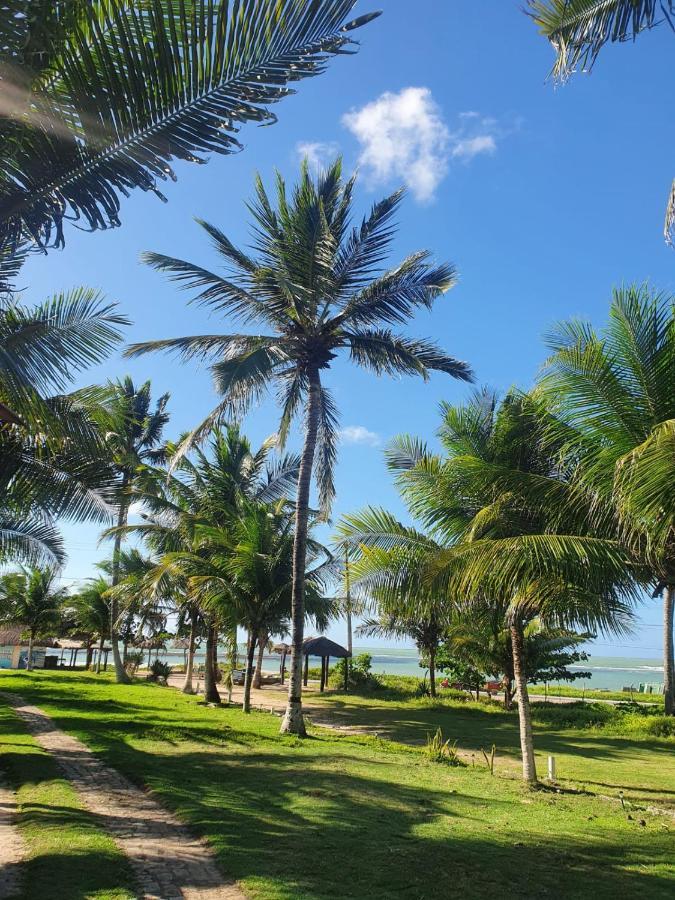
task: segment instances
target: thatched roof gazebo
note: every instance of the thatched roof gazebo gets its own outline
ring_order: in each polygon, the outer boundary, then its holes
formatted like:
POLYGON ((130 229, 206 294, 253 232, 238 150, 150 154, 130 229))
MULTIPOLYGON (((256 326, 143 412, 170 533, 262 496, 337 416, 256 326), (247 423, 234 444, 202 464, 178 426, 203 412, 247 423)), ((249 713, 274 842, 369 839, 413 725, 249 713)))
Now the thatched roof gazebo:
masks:
POLYGON ((330 657, 341 658, 348 658, 352 656, 349 650, 324 636, 306 638, 303 642, 303 652, 305 660, 304 665, 304 684, 306 687, 308 679, 309 657, 314 656, 321 658, 321 670, 320 691, 323 692, 328 682, 329 661, 330 657))

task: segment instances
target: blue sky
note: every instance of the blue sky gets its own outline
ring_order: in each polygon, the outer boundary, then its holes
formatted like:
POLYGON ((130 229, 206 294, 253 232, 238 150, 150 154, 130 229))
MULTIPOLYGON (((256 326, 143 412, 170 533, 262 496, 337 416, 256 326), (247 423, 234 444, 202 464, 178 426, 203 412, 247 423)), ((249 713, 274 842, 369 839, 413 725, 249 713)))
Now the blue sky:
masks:
MULTIPOLYGON (((303 149, 320 160, 339 150, 348 169, 360 166, 357 211, 360 216, 378 196, 405 182, 410 190, 400 215, 392 262, 414 249, 427 248, 459 268, 459 285, 410 325, 409 333, 436 338, 449 352, 472 363, 479 381, 505 391, 510 385, 529 386, 546 354, 541 338, 551 323, 576 314, 602 324, 613 285, 645 280, 672 292, 675 257, 660 237, 665 204, 673 173, 672 33, 661 27, 632 44, 606 48, 591 76, 579 75, 563 88, 546 81, 553 53, 523 13, 520 0, 384 0, 384 15, 361 32, 358 56, 337 58, 324 76, 299 84, 298 95, 277 106, 278 125, 243 130, 244 152, 230 157, 213 157, 207 166, 177 165, 178 183, 167 187, 168 205, 138 192, 122 206, 122 228, 90 235, 69 229, 66 250, 30 260, 22 275, 27 302, 79 283, 99 287, 133 319, 129 341, 230 328, 186 303, 187 297, 138 261, 140 252, 150 248, 212 267, 214 258, 193 216, 215 222, 236 242, 248 241, 248 219, 245 207, 256 169, 268 180, 275 165, 292 181, 303 149)), ((340 452, 335 517, 371 502, 403 513, 383 464, 382 447, 396 433, 409 432, 433 441, 440 400, 461 401, 468 388, 441 375, 430 381, 376 379, 338 361, 328 378, 340 405, 345 436, 340 452)), ((171 436, 193 426, 216 402, 206 373, 160 356, 125 362, 117 356, 87 375, 87 382, 130 373, 138 381, 151 378, 156 394, 171 391, 171 436)), ((596 654, 655 657, 660 653, 659 604, 650 600, 642 609, 642 623, 633 636, 597 644, 596 654)), ((93 562, 101 558, 95 525, 65 526, 70 558, 64 577, 74 581, 91 575, 93 562)), ((248 417, 244 427, 255 443, 276 430, 276 412, 270 403, 248 417)), ((366 12, 377 5, 360 1, 357 11, 366 12)))

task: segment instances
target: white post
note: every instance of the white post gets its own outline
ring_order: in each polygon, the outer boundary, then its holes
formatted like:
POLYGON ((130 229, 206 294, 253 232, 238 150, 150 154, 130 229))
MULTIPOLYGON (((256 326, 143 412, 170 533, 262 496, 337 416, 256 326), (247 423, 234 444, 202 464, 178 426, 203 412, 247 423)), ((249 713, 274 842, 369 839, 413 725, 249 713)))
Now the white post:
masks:
POLYGON ((556 777, 556 768, 555 757, 549 754, 548 759, 548 780, 555 783, 556 777))

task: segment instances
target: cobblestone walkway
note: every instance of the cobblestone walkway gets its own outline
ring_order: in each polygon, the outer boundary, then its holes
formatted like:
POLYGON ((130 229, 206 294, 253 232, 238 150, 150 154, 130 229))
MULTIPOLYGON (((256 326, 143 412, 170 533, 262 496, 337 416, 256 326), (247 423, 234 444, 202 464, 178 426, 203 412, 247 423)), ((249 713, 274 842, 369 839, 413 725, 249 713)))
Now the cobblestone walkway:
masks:
POLYGON ((25 848, 23 840, 15 824, 17 810, 14 792, 0 779, 0 900, 8 900, 20 894, 19 871, 19 865, 25 854, 25 848))
POLYGON ((193 837, 185 826, 151 797, 114 770, 106 766, 80 741, 56 728, 52 720, 39 708, 28 705, 19 695, 4 693, 6 697, 40 745, 52 754, 86 807, 111 834, 122 851, 128 856, 144 900, 244 900, 245 896, 235 884, 224 879, 217 868, 213 854, 205 843, 193 837))

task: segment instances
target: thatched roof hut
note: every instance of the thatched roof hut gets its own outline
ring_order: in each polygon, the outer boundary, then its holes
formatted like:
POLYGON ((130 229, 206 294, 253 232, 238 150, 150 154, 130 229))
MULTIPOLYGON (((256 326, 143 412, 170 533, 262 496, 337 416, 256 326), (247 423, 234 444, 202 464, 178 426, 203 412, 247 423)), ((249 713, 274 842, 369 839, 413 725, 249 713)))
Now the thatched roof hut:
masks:
POLYGON ((348 658, 352 655, 349 650, 324 636, 317 637, 308 637, 303 642, 303 654, 305 658, 304 669, 304 684, 307 685, 308 678, 309 656, 321 657, 321 667, 320 690, 323 693, 328 681, 329 663, 330 657, 343 658, 348 658))
POLYGON ((303 654, 306 656, 326 657, 347 658, 351 656, 349 650, 324 636, 317 637, 308 637, 303 642, 303 654))

